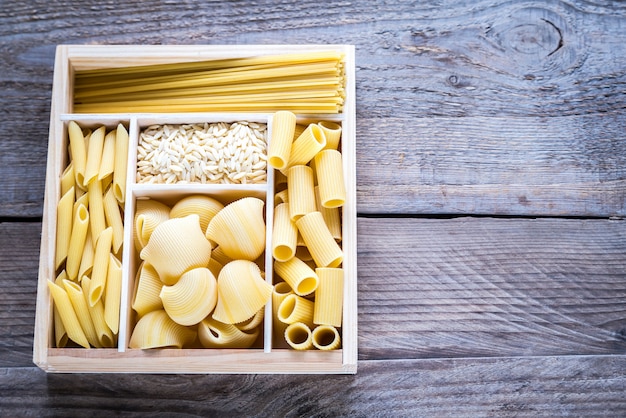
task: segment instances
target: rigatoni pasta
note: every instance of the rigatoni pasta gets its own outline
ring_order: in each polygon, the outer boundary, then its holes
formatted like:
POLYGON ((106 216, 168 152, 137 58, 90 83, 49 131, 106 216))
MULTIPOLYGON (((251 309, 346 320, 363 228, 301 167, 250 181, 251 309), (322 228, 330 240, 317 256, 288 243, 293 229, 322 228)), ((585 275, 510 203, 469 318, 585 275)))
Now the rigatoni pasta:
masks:
POLYGON ((346 197, 346 191, 343 174, 342 163, 342 158, 340 152, 332 149, 320 151, 315 157, 315 167, 319 188, 319 199, 323 207, 328 208, 336 208, 344 205, 346 197))
POLYGON ((289 111, 278 111, 273 115, 272 124, 272 135, 269 147, 268 156, 268 163, 278 170, 284 169, 289 161, 296 124, 296 115, 289 111))
POLYGON ((313 259, 318 267, 337 267, 343 262, 343 252, 332 236, 325 223, 321 213, 316 211, 308 214, 302 217, 295 222, 302 236, 313 259))
POLYGON ((315 203, 313 175, 313 171, 310 167, 303 165, 297 165, 288 169, 287 173, 288 181, 288 199, 289 211, 291 219, 295 221, 306 214, 316 210, 315 203))
POLYGON ((274 210, 274 222, 272 238, 272 253, 274 258, 279 261, 286 261, 294 257, 296 251, 298 231, 295 224, 291 219, 289 213, 289 205, 282 203, 276 206, 274 210))
POLYGON ((317 268, 315 271, 319 279, 319 283, 315 295, 314 315, 313 322, 320 325, 329 325, 337 327, 341 327, 342 322, 343 298, 344 280, 343 269, 337 268, 317 268))

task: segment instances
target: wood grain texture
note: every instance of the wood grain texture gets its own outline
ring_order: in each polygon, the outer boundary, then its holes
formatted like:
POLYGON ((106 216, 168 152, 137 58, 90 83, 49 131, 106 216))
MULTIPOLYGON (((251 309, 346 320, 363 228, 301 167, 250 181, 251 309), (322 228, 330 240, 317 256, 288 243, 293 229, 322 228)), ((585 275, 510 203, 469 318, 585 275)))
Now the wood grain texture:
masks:
POLYGON ((140 415, 156 416, 283 417, 379 417, 454 416, 491 417, 583 416, 614 417, 626 414, 626 401, 624 397, 626 357, 622 356, 580 356, 524 358, 375 361, 361 362, 357 376, 286 376, 138 375, 47 375, 37 368, 18 368, 0 369, 0 410, 8 416, 63 416, 79 414, 83 416, 140 415))
POLYGON ((343 43, 356 44, 359 157, 363 165, 359 187, 360 211, 371 213, 487 213, 543 215, 624 216, 623 159, 624 128, 626 48, 626 11, 621 3, 541 1, 495 3, 486 1, 445 4, 402 2, 327 3, 321 12, 319 3, 304 1, 295 9, 290 2, 264 3, 244 1, 221 4, 188 2, 174 7, 160 2, 94 3, 75 4, 68 1, 6 4, 0 12, 0 81, 5 116, 0 123, 3 132, 20 133, 6 136, 0 162, 0 216, 41 216, 54 46, 61 43, 217 44, 258 43, 343 43), (511 183, 512 172, 493 166, 509 153, 527 154, 513 170, 519 182, 511 183), (480 144, 483 139, 490 151, 462 152, 464 146, 480 144), (450 144, 451 150, 428 154, 434 144, 450 144), (389 164, 376 165, 376 156, 391 152, 389 164), (426 137, 425 148, 404 148, 426 137), (583 144, 595 150, 588 156, 581 154, 583 144), (423 125, 434 125, 416 131, 414 117, 423 125), (453 123, 441 117, 466 117, 453 123), (380 178, 369 174, 373 163, 380 178), (475 181, 485 179, 490 182, 477 187, 475 181), (395 161, 404 153, 405 162, 395 161), (608 156, 611 146, 618 151, 608 156), (580 119, 563 116, 588 116, 580 119))

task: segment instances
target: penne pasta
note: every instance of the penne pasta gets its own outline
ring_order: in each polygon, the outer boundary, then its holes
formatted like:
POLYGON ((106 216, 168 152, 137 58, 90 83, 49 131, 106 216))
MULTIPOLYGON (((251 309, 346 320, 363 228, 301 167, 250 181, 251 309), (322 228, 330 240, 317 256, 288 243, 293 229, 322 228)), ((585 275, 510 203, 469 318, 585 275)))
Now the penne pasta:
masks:
POLYGON ((75 187, 75 183, 74 166, 71 160, 68 165, 63 172, 61 176, 60 182, 61 192, 61 196, 65 195, 71 188, 75 187))
POLYGON ((119 330, 121 294, 122 284, 122 265, 119 259, 112 254, 109 254, 109 260, 108 265, 104 299, 105 300, 104 309, 104 319, 106 324, 113 334, 117 335, 119 330))
POLYGON ((95 179, 89 183, 88 192, 89 209, 90 219, 90 225, 93 239, 97 240, 99 236, 106 227, 106 220, 104 210, 103 197, 102 182, 96 179, 95 179))
MULTIPOLYGON (((53 319, 54 323, 55 343, 55 347, 60 348, 65 347, 68 340, 68 336, 57 306, 56 304, 53 304, 53 319)), ((65 271, 66 270, 62 270, 55 280, 55 284, 61 287, 63 286, 63 280, 67 279, 67 275, 65 271)))
POLYGON ((78 279, 82 280, 83 276, 89 275, 90 277, 93 266, 94 255, 95 249, 93 245, 93 239, 91 235, 91 231, 88 227, 87 236, 85 242, 78 272, 78 279))
POLYGON ((290 168, 287 173, 288 181, 288 201, 290 217, 294 221, 307 214, 316 210, 315 205, 314 187, 313 178, 313 173, 310 167, 302 165, 297 165, 290 168))
POLYGON ((294 223, 290 217, 288 204, 282 203, 275 207, 274 212, 274 221, 272 239, 272 254, 275 259, 279 261, 286 261, 290 259, 294 256, 296 251, 298 231, 294 223))
POLYGON ((302 296, 308 295, 312 293, 317 289, 319 281, 317 274, 303 261, 295 257, 293 257, 285 262, 275 261, 274 265, 274 269, 277 275, 287 282, 297 295, 302 296))
POLYGON ((76 186, 82 188, 84 187, 84 179, 87 155, 84 136, 80 127, 76 122, 70 121, 68 124, 68 131, 70 150, 74 173, 76 186))
POLYGON ((340 348, 341 339, 338 331, 335 327, 326 325, 320 325, 315 328, 312 332, 312 342, 314 347, 320 350, 332 350, 340 348))
POLYGON ((336 327, 341 327, 342 321, 343 298, 344 280, 343 269, 337 268, 317 268, 315 271, 319 279, 319 284, 316 290, 315 295, 314 315, 313 322, 319 325, 328 325, 336 327))
POLYGON ((125 202, 128 159, 129 135, 125 127, 120 122, 116 129, 115 153, 113 179, 113 187, 114 195, 118 201, 118 202, 123 203, 125 202))
POLYGON ((84 175, 83 186, 88 187, 90 183, 97 180, 100 167, 103 150, 105 131, 106 127, 102 126, 101 127, 92 132, 89 142, 87 152, 87 157, 84 175))
MULTIPOLYGON (((105 320, 104 306, 102 300, 100 300, 92 307, 87 304, 88 311, 95 331, 95 334, 101 347, 113 347, 115 343, 115 339, 112 331, 107 324, 105 320)), ((86 276, 81 279, 81 286, 83 295, 89 295, 89 288, 91 284, 90 278, 86 276)))
POLYGON ((320 121, 318 124, 323 131, 325 135, 326 139, 326 145, 324 149, 338 150, 339 143, 341 138, 342 128, 340 124, 334 122, 328 121, 320 121))
POLYGON ((285 168, 289 160, 290 156, 296 123, 296 115, 289 111, 278 111, 273 115, 272 122, 272 133, 271 140, 269 144, 268 159, 269 164, 276 169, 281 170, 285 168))
POLYGON ((55 305, 58 311, 65 328, 67 334, 70 339, 84 348, 90 348, 90 345, 82 328, 72 304, 66 291, 63 287, 48 280, 47 284, 55 305))
POLYGON ((69 244, 66 265, 66 270, 69 280, 76 280, 77 278, 89 226, 89 214, 86 208, 83 204, 80 204, 78 208, 72 224, 72 232, 69 244))
POLYGON ((74 198, 74 187, 71 187, 61 198, 57 206, 57 220, 55 262, 55 268, 58 269, 67 259, 70 242, 72 231, 74 198))
POLYGON ((315 123, 309 125, 305 131, 293 142, 288 163, 285 169, 297 165, 305 165, 320 151, 326 146, 326 139, 323 130, 315 123))
POLYGON ((308 350, 313 348, 312 334, 310 328, 305 324, 300 322, 296 322, 291 324, 286 328, 285 333, 285 340, 290 346, 296 350, 308 350))
POLYGON ((109 186, 104 194, 103 201, 103 206, 106 224, 113 229, 112 248, 114 253, 118 253, 123 243, 124 235, 124 228, 122 219, 122 215, 120 212, 120 208, 116 199, 113 193, 113 188, 109 186))
POLYGON ((107 227, 96 240, 95 245, 94 261, 93 265, 91 281, 88 298, 89 305, 93 307, 102 297, 105 289, 108 271, 113 232, 112 227, 107 227))
POLYGON ((63 281, 64 288, 73 307, 81 327, 89 343, 93 347, 99 347, 101 346, 91 319, 86 299, 81 287, 75 282, 67 279, 63 281))
POLYGON ((116 138, 116 131, 114 130, 109 132, 105 135, 100 163, 98 171, 97 179, 102 180, 112 175, 114 171, 115 158, 116 138))
POLYGON ((313 259, 318 267, 337 267, 343 262, 343 252, 332 236, 325 223, 321 213, 316 211, 308 214, 302 217, 296 221, 296 225, 313 259))
POLYGON ((342 163, 342 156, 338 151, 330 149, 319 152, 315 157, 315 164, 319 187, 319 198, 323 207, 328 208, 336 208, 344 205, 346 197, 346 191, 343 174, 342 163))

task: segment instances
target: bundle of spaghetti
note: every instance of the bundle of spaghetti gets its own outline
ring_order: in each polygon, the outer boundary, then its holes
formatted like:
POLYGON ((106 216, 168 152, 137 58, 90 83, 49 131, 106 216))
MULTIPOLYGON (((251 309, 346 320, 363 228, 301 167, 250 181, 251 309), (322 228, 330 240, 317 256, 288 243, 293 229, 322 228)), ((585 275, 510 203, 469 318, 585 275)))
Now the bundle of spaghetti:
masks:
POLYGON ((274 112, 280 110, 288 110, 299 113, 341 113, 345 97, 343 54, 335 51, 260 56, 193 62, 186 62, 76 71, 74 87, 74 113, 167 112, 210 112, 215 111, 238 112, 274 112))

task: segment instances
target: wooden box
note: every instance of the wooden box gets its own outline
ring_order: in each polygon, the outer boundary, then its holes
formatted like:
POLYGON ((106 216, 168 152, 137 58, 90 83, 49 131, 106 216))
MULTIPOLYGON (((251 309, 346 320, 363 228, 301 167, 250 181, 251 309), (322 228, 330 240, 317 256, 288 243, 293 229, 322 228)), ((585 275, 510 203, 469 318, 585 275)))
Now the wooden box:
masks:
MULTIPOLYGON (((47 372, 87 373, 92 372, 145 373, 356 373, 357 363, 356 171, 355 166, 355 84, 354 47, 345 45, 211 46, 121 46, 64 45, 57 46, 52 96, 46 188, 44 206, 33 357, 34 363, 47 372), (151 64, 186 62, 331 50, 344 54, 345 98, 343 110, 336 114, 297 114, 299 123, 320 120, 334 121, 342 126, 341 148, 347 195, 342 211, 342 240, 344 279, 341 349, 327 351, 315 350, 298 351, 290 348, 275 347, 272 341, 271 300, 266 307, 260 343, 250 349, 182 348, 130 349, 129 344, 132 310, 130 306, 138 258, 133 253, 133 215, 136 199, 147 196, 171 200, 192 193, 206 193, 227 201, 242 196, 256 196, 265 201, 266 243, 271 243, 274 198, 274 171, 268 166, 268 180, 266 185, 145 185, 136 183, 137 146, 140 130, 152 124, 176 124, 245 121, 267 123, 268 140, 271 136, 273 113, 204 112, 182 113, 73 113, 74 71, 151 64), (88 127, 104 125, 111 129, 121 122, 129 131, 128 174, 126 188, 126 207, 124 213, 124 243, 122 255, 122 283, 119 330, 117 348, 54 348, 53 321, 53 304, 47 281, 56 279, 55 247, 57 207, 60 197, 60 178, 68 159, 68 124, 71 120, 88 127)), ((265 279, 272 281, 272 256, 265 248, 265 279)))

